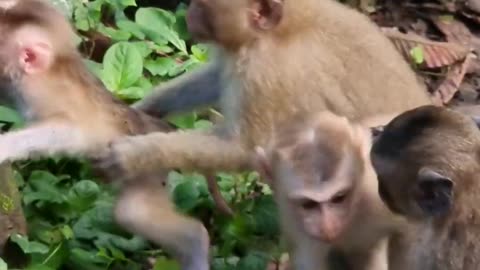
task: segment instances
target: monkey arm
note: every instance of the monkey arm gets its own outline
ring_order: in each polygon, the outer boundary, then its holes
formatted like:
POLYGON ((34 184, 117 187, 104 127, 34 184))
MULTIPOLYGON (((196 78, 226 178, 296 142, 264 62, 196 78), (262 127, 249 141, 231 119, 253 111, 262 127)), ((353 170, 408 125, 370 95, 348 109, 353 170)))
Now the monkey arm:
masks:
POLYGON ((0 136, 0 163, 7 161, 13 161, 31 158, 41 156, 46 156, 56 154, 74 154, 85 151, 88 145, 86 138, 80 130, 66 124, 50 124, 38 125, 16 131, 9 132, 0 136))
POLYGON ((223 87, 221 81, 221 73, 222 71, 220 63, 211 63, 194 71, 165 83, 153 91, 154 92, 142 100, 132 105, 135 108, 155 117, 163 117, 168 114, 188 111, 200 107, 212 105, 218 102, 223 87))
POLYGON ((154 172, 157 168, 168 169, 177 169, 194 170, 202 172, 221 171, 221 170, 230 171, 241 170, 250 168, 250 161, 249 156, 242 146, 237 140, 224 138, 219 136, 214 133, 198 131, 180 131, 168 133, 152 133, 145 135, 121 138, 113 144, 105 156, 99 159, 96 166, 109 178, 128 178, 141 172, 154 172))

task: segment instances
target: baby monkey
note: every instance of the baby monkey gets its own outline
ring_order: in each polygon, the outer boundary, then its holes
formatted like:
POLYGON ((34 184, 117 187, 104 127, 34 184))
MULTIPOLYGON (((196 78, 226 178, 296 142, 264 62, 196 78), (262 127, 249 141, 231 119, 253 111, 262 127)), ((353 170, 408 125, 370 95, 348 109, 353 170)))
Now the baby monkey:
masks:
POLYGON ((370 131, 362 125, 349 122, 346 117, 341 117, 329 112, 322 112, 309 117, 298 118, 293 123, 278 131, 273 143, 265 150, 257 146, 256 164, 259 172, 271 185, 279 207, 283 231, 289 246, 291 262, 293 269, 305 270, 330 269, 328 257, 333 252, 344 254, 349 269, 367 269, 372 270, 387 269, 386 254, 386 238, 403 219, 395 217, 382 202, 377 192, 378 188, 375 173, 369 159, 371 140, 370 131))
POLYGON ((426 269, 445 270, 472 270, 480 267, 480 181, 480 130, 471 118, 449 109, 431 106, 422 106, 399 115, 390 122, 376 140, 371 151, 371 159, 378 176, 380 196, 392 211, 409 219, 409 224, 392 237, 389 248, 389 258, 390 270, 422 270, 426 269))
MULTIPOLYGON (((37 0, 0 1, 0 85, 2 98, 9 98, 26 116, 30 126, 0 136, 0 163, 7 160, 11 161, 54 154, 94 156, 99 150, 114 139, 127 135, 143 134, 155 131, 165 132, 169 128, 165 123, 133 109, 116 99, 87 69, 73 42, 73 30, 67 20, 56 10, 45 1, 37 0)), ((162 184, 167 172, 162 170, 159 175, 141 175, 130 183, 124 183, 123 190, 115 206, 115 217, 117 222, 131 232, 139 234, 160 245, 176 257, 184 270, 208 270, 208 259, 209 239, 207 231, 200 222, 176 212, 162 184)))

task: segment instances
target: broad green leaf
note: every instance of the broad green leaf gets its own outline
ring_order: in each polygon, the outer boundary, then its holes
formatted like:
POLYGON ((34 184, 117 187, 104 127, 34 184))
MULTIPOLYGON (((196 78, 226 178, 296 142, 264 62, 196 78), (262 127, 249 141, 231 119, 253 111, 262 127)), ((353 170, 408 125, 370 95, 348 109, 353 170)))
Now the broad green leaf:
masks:
POLYGON ((257 252, 250 252, 247 256, 241 259, 238 264, 236 269, 239 270, 263 270, 267 268, 268 262, 268 257, 264 256, 264 254, 257 252))
POLYGON ((137 38, 141 40, 145 39, 145 33, 142 32, 142 28, 137 24, 129 20, 120 20, 116 22, 117 27, 122 30, 129 33, 137 38))
POLYGON ((60 189, 55 185, 62 180, 61 179, 46 171, 38 171, 38 170, 31 173, 28 183, 31 188, 30 192, 25 192, 23 199, 26 205, 36 201, 41 201, 55 203, 60 203, 64 202, 66 198, 61 189, 60 189))
POLYGON ((424 54, 423 47, 421 46, 417 46, 412 49, 411 48, 410 54, 415 64, 422 64, 424 61, 424 54))
POLYGON ((196 121, 194 125, 194 129, 199 130, 208 130, 212 128, 213 124, 213 123, 207 120, 202 119, 197 121, 196 121))
POLYGON ((152 75, 159 76, 165 76, 173 69, 178 65, 174 59, 167 57, 163 57, 152 60, 154 59, 149 59, 145 61, 145 67, 152 75))
POLYGON ((131 87, 125 88, 120 90, 116 93, 121 99, 125 99, 138 100, 144 97, 148 90, 141 87, 133 86, 131 87))
POLYGON ((142 75, 143 65, 143 60, 141 55, 134 45, 125 42, 121 42, 114 45, 107 50, 103 62, 104 68, 102 74, 103 81, 110 90, 115 91, 132 86, 142 75))
POLYGON ((173 29, 173 25, 176 19, 174 15, 170 12, 161 9, 155 8, 139 8, 136 13, 135 18, 136 23, 143 27, 144 31, 149 38, 158 43, 162 44, 164 40, 168 41, 183 53, 188 54, 186 46, 185 41, 180 38, 177 32, 173 29))
POLYGON ((101 25, 98 27, 98 31, 106 36, 110 38, 115 42, 122 41, 127 41, 131 38, 132 34, 129 32, 122 29, 117 29, 110 27, 108 27, 101 25))
POLYGON ((178 184, 173 191, 173 200, 178 207, 184 211, 189 211, 196 207, 199 201, 200 193, 197 188, 195 184, 191 181, 185 181, 185 182, 178 184))
POLYGON ((20 114, 14 110, 8 107, 2 106, 0 104, 0 121, 3 121, 12 124, 12 128, 17 128, 23 126, 24 122, 24 120, 20 114))
POLYGON ((134 45, 138 51, 139 51, 143 58, 145 58, 149 56, 153 51, 153 50, 149 44, 148 42, 142 41, 138 41, 134 42, 130 42, 130 44, 134 45))
POLYGON ((255 231, 260 234, 265 235, 274 236, 280 233, 278 217, 278 212, 277 207, 272 195, 262 196, 260 198, 256 199, 256 203, 253 209, 251 214, 254 219, 255 223, 255 231))
POLYGON ((126 7, 131 6, 136 6, 136 0, 119 0, 122 5, 126 7))
POLYGON ((84 62, 89 70, 91 72, 97 76, 98 77, 100 77, 102 72, 103 66, 101 63, 98 63, 88 59, 84 59, 84 62))
POLYGON ((208 47, 204 44, 196 44, 191 47, 191 50, 194 57, 198 60, 202 62, 207 62, 208 58, 208 47))
POLYGON ((87 250, 79 248, 75 248, 71 250, 70 261, 67 263, 71 266, 70 269, 78 269, 99 270, 103 270, 107 269, 106 266, 111 262, 103 257, 97 256, 97 252, 91 250, 87 250))
POLYGON ((168 121, 173 124, 177 127, 181 129, 190 129, 194 128, 197 117, 198 116, 194 113, 186 113, 188 114, 179 115, 175 115, 168 117, 168 121))
POLYGON ((68 259, 69 255, 69 251, 68 244, 64 241, 63 241, 51 247, 49 253, 45 256, 42 259, 42 264, 46 266, 50 267, 53 269, 59 269, 60 266, 68 259))
POLYGON ((37 253, 44 254, 48 253, 49 249, 47 246, 41 243, 34 241, 29 241, 28 237, 20 235, 21 234, 13 234, 11 237, 11 241, 17 244, 22 250, 25 254, 30 254, 37 253))
POLYGON ((157 259, 153 268, 153 270, 180 270, 180 266, 179 265, 176 261, 163 258, 157 258, 157 259))
POLYGON ((8 266, 5 261, 1 258, 0 259, 0 270, 8 270, 8 266))
POLYGON ((55 269, 42 264, 35 264, 33 265, 32 265, 26 268, 25 270, 55 270, 55 269))

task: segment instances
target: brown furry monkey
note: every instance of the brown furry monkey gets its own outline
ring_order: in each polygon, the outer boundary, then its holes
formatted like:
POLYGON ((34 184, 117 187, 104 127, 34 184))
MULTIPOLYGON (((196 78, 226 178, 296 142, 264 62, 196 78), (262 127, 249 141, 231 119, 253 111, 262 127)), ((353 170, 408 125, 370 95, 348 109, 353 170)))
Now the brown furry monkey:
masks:
POLYGON ((386 243, 388 236, 400 226, 403 219, 395 217, 382 202, 378 194, 376 175, 370 162, 369 155, 371 143, 371 135, 368 129, 358 124, 353 124, 346 119, 328 112, 324 112, 308 117, 303 117, 279 130, 273 144, 266 149, 257 147, 256 167, 271 185, 279 208, 283 230, 288 244, 293 269, 311 270, 322 269, 330 269, 328 257, 334 251, 345 256, 348 269, 363 270, 388 270, 387 264, 386 243))
MULTIPOLYGON (((73 43, 73 31, 68 21, 57 11, 46 2, 39 0, 0 1, 0 77, 1 97, 10 97, 30 122, 26 128, 0 135, 0 162, 44 156, 51 154, 80 155, 92 156, 113 139, 126 135, 142 134, 154 131, 166 131, 167 127, 164 123, 131 108, 113 97, 86 68, 73 43)), ((209 240, 207 231, 200 222, 176 212, 162 183, 166 175, 164 169, 159 175, 141 174, 132 182, 125 185, 115 207, 115 220, 130 232, 139 234, 160 245, 176 257, 184 270, 209 270, 208 256, 209 240)))
POLYGON ((471 118, 449 109, 430 106, 423 106, 401 114, 386 125, 371 149, 371 158, 378 175, 379 189, 380 196, 392 211, 408 219, 410 224, 390 240, 389 255, 390 269, 397 270, 409 269, 414 270, 434 269, 439 270, 471 270, 478 269, 480 262, 480 210, 479 206, 480 198, 480 130, 471 118))
MULTIPOLYGON (((121 139, 114 143, 99 164, 100 168, 109 168, 106 173, 119 173, 110 177, 129 177, 135 173, 153 170, 157 167, 190 169, 202 171, 229 170, 240 170, 250 168, 248 153, 257 145, 265 145, 284 121, 288 122, 293 114, 306 114, 326 110, 355 120, 379 114, 396 114, 420 105, 431 103, 426 90, 418 84, 412 71, 390 42, 367 17, 354 10, 332 0, 191 0, 187 17, 189 30, 197 40, 211 42, 216 49, 217 54, 214 61, 203 68, 174 80, 137 104, 136 108, 155 114, 157 104, 175 96, 180 98, 182 91, 194 92, 195 87, 214 81, 213 85, 223 90, 220 96, 221 111, 225 117, 225 121, 209 132, 190 131, 186 132, 157 133, 121 139)), ((215 96, 208 89, 204 89, 211 96, 215 96)))

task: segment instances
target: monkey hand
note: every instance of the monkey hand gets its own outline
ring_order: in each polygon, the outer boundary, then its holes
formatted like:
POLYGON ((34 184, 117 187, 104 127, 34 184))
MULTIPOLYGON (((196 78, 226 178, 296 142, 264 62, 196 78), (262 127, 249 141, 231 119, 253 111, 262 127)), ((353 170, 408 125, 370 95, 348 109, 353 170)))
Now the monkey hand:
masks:
POLYGON ((131 137, 125 137, 109 144, 109 146, 99 154, 92 158, 92 167, 95 175, 104 180, 109 182, 114 181, 129 181, 130 179, 134 179, 137 171, 135 168, 135 144, 131 141, 135 140, 131 137))

